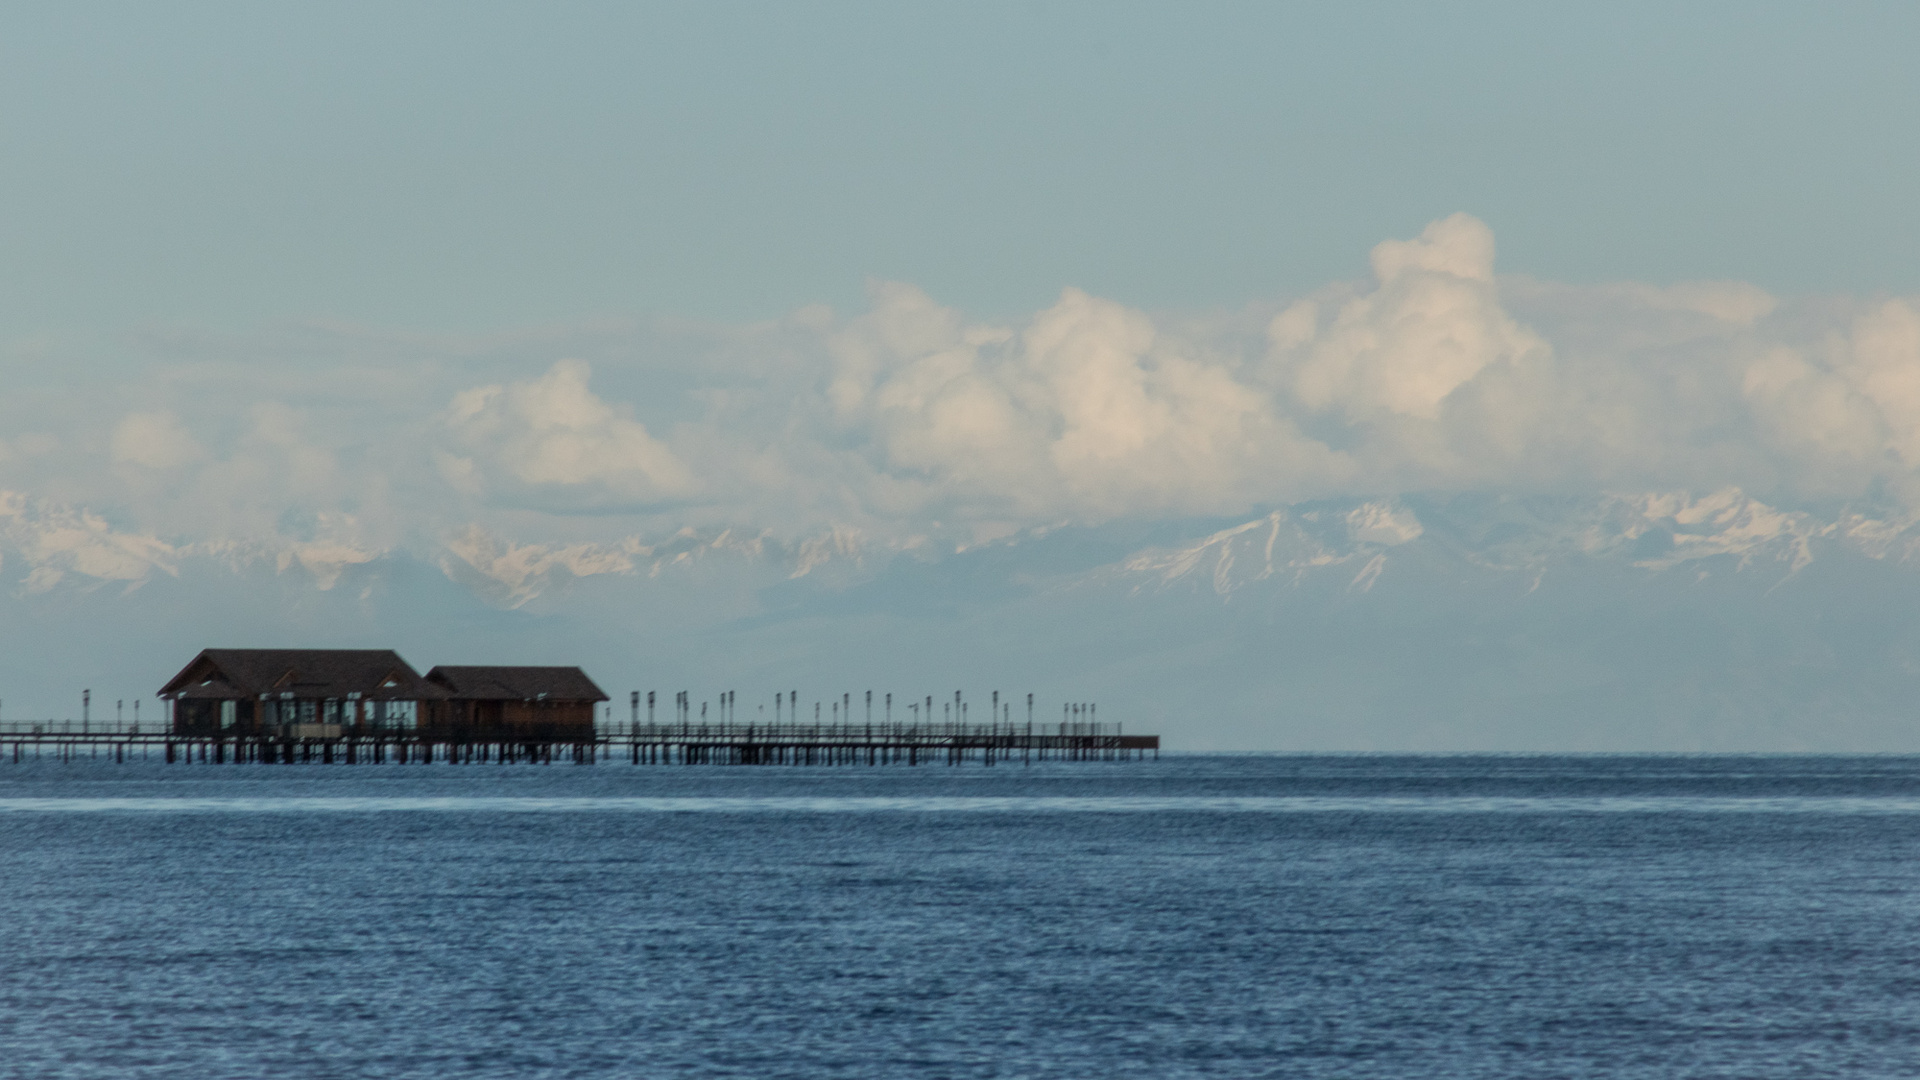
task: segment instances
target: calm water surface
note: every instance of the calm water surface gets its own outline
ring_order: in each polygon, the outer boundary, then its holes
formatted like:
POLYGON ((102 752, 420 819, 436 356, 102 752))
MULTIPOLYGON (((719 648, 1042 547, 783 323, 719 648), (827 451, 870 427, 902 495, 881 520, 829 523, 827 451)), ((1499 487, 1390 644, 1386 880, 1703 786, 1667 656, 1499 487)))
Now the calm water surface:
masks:
POLYGON ((1170 757, 1157 763, 849 769, 671 767, 0 765, 0 1076, 19 1077, 1798 1077, 1913 1077, 1920 1063, 1920 758, 1170 757))

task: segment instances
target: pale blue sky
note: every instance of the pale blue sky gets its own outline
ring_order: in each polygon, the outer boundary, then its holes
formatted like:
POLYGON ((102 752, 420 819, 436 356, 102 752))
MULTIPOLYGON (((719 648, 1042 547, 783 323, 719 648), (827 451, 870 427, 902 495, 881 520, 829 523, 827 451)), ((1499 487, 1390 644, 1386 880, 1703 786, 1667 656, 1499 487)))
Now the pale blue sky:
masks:
POLYGON ((1919 285, 1920 8, 1910 4, 562 4, 401 3, 5 4, 0 19, 0 339, 152 324, 245 327, 292 318, 461 331, 627 314, 749 321, 817 301, 857 307, 865 278, 902 279, 979 316, 1008 317, 1043 307, 1067 284, 1148 308, 1232 307, 1362 275, 1369 246, 1460 209, 1486 220, 1500 236, 1502 270, 1573 282, 1737 278, 1785 293, 1909 291, 1919 285))
POLYGON ((0 4, 0 695, 11 718, 148 693, 201 645, 398 647, 419 663, 581 662, 610 689, 925 693, 1031 691, 1168 733, 1173 746, 1341 749, 1916 749, 1920 635, 1909 629, 1920 566, 1920 6, 1852 4, 273 4, 0 4))

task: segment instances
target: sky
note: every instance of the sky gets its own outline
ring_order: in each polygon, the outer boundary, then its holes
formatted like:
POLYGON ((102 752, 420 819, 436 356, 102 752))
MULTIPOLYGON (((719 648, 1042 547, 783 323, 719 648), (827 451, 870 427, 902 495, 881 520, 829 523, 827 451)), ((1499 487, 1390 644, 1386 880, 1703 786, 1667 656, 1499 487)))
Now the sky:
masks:
POLYGON ((1918 12, 1909 5, 1076 5, 174 5, 0 5, 0 718, 65 715, 83 684, 116 701, 147 695, 202 644, 399 646, 416 663, 581 662, 610 689, 802 691, 1008 692, 1093 701, 1190 749, 1920 749, 1906 716, 1920 662, 1900 611, 1920 548, 1920 142, 1918 12))

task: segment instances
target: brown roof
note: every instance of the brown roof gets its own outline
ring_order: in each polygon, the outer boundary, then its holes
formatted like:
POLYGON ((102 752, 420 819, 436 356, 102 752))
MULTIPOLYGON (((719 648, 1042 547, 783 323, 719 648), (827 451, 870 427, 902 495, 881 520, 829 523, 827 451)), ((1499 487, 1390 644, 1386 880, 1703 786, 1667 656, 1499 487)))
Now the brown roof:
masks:
POLYGON ((438 686, 425 680, 393 650, 289 649, 205 649, 158 692, 160 697, 235 699, 290 694, 297 698, 344 698, 352 694, 375 700, 444 699, 448 694, 438 686))
POLYGON ((609 698, 579 667, 447 666, 435 666, 425 678, 441 687, 455 700, 506 700, 605 701, 609 698))

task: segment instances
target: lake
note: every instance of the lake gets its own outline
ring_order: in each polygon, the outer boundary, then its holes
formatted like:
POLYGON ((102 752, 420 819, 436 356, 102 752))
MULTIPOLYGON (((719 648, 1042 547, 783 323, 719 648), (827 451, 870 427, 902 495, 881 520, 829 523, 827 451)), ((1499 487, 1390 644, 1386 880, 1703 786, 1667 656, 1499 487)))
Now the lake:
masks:
POLYGON ((238 766, 27 762, 0 766, 0 874, 6 924, 0 954, 0 1077, 1435 1077, 1902 1077, 1920 1074, 1920 759, 1907 757, 1167 756, 1157 762, 849 768, 520 765, 238 766))

